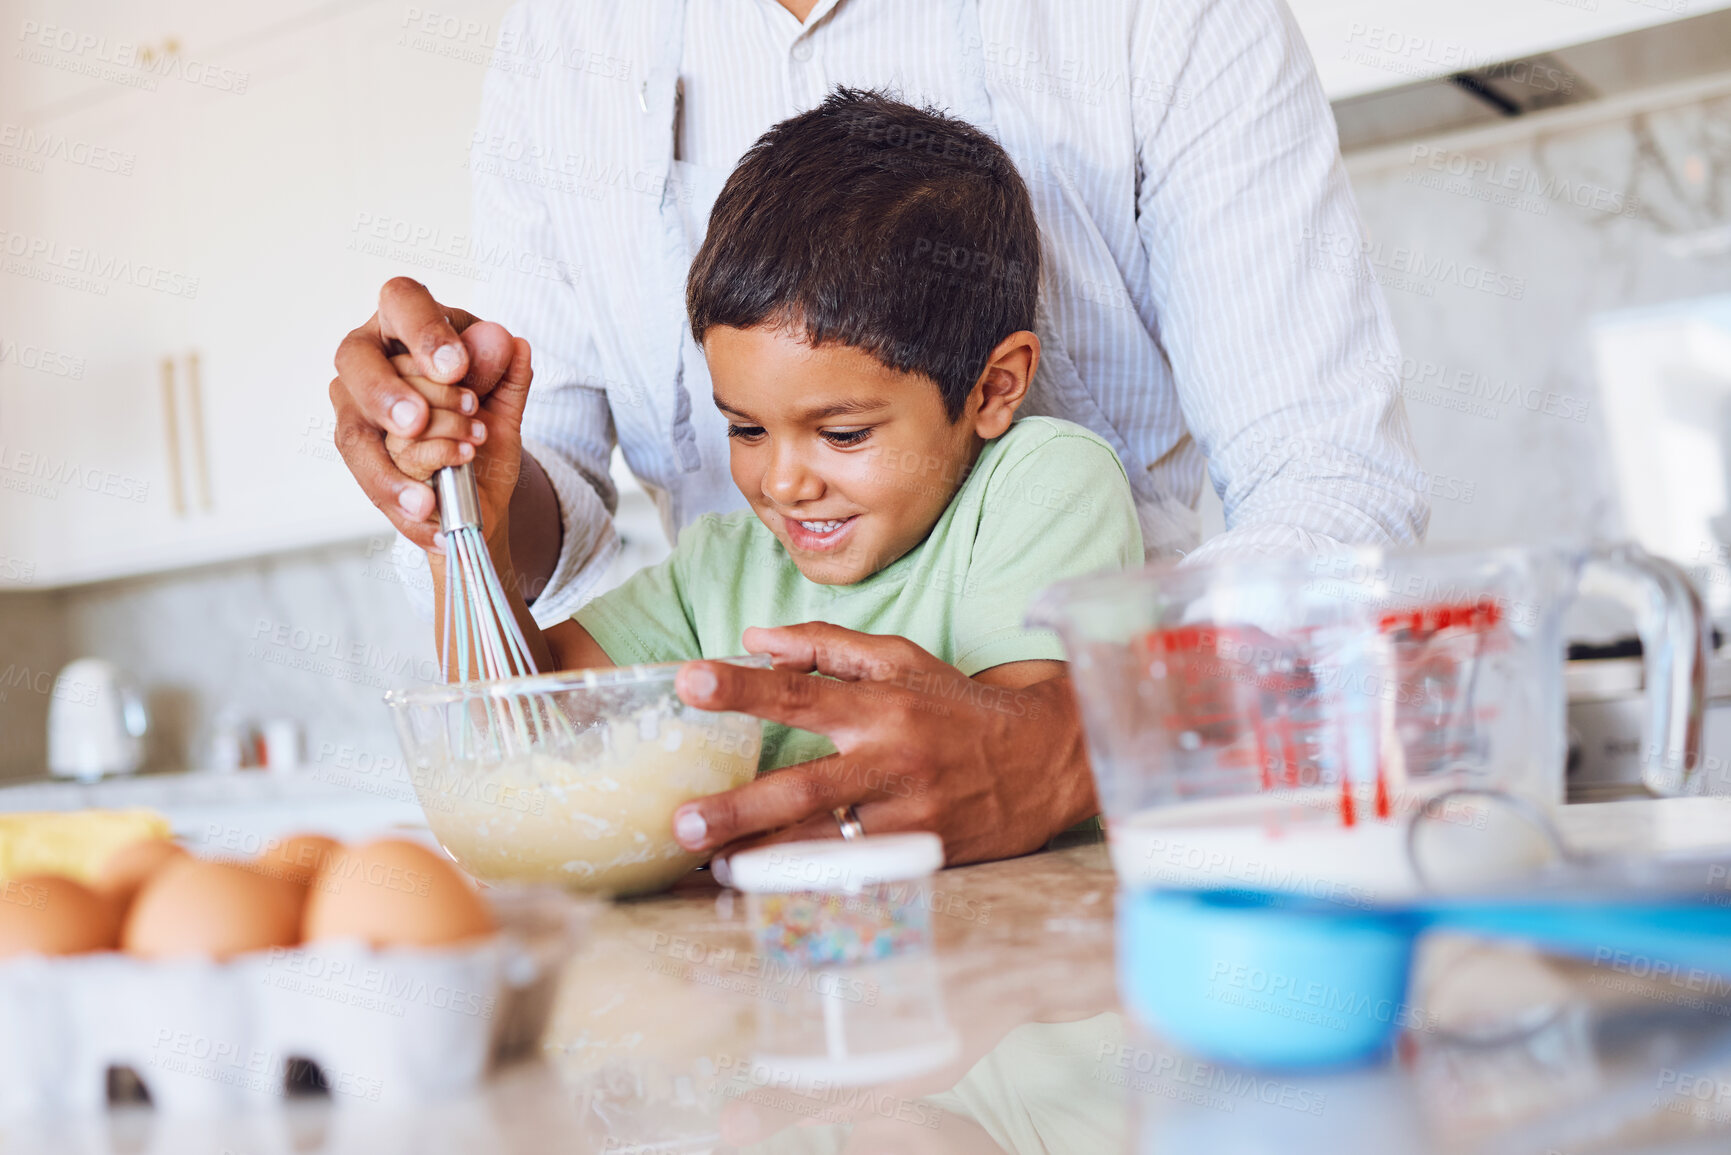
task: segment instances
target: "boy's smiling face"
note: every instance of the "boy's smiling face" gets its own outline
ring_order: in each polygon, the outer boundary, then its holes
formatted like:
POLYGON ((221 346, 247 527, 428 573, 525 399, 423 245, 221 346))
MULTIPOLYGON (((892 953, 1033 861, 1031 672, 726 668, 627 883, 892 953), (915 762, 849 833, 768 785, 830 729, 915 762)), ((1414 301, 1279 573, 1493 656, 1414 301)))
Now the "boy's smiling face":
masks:
POLYGON ((1018 333, 1001 343, 956 421, 949 420, 937 384, 928 376, 891 369, 863 350, 832 342, 813 348, 799 331, 765 325, 744 329, 716 325, 705 336, 704 347, 718 407, 729 422, 731 473, 736 485, 806 578, 819 584, 850 585, 891 564, 924 540, 956 492, 984 442, 1006 431, 1037 361, 1038 341, 1032 333, 1018 333))

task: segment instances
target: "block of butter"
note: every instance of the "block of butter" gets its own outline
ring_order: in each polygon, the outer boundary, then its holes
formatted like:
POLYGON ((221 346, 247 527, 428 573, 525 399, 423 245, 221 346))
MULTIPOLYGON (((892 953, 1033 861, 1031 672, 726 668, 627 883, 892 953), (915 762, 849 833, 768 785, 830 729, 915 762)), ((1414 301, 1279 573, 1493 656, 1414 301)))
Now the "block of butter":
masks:
POLYGON ((130 809, 0 813, 0 880, 38 874, 65 875, 90 884, 107 858, 123 846, 148 838, 170 838, 170 823, 158 812, 144 808, 130 809))

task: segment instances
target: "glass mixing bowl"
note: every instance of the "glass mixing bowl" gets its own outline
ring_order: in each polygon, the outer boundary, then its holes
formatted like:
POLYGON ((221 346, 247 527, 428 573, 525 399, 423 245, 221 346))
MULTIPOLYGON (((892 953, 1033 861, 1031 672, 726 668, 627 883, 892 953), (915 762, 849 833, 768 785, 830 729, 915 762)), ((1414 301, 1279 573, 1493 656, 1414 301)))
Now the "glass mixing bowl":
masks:
MULTIPOLYGON (((485 882, 550 882, 580 892, 617 895, 663 890, 702 860, 673 841, 673 810, 692 799, 738 787, 756 776, 763 722, 748 715, 700 710, 682 703, 673 689, 678 662, 391 691, 387 695, 417 797, 436 838, 464 869, 485 882)), ((769 657, 722 658, 735 665, 769 668, 769 657)))

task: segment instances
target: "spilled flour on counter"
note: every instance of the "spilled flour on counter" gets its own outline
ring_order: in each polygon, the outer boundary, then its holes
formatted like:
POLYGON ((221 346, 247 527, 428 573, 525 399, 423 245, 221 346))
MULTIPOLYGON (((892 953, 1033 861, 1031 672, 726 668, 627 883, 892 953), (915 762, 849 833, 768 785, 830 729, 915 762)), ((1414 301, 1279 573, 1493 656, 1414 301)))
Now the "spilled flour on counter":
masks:
POLYGON ((555 883, 575 890, 604 894, 642 893, 666 888, 703 859, 679 847, 672 837, 672 812, 686 801, 740 786, 756 776, 762 724, 733 714, 683 722, 662 704, 639 713, 600 725, 538 751, 502 758, 455 760, 417 776, 416 789, 434 835, 463 867, 482 880, 555 883))

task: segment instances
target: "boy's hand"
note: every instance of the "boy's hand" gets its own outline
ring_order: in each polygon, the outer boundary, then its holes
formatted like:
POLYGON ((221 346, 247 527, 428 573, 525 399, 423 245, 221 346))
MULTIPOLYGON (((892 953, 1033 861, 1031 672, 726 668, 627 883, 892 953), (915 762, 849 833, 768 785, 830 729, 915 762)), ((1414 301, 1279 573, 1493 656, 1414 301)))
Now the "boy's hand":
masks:
MULTIPOLYGON (((504 544, 500 535, 506 528, 509 503, 521 470, 521 422, 532 375, 529 345, 524 339, 514 337, 512 358, 497 386, 476 404, 474 393, 456 386, 440 384, 417 374, 414 359, 405 353, 390 359, 394 368, 430 405, 427 427, 416 437, 387 434, 384 445, 395 467, 414 480, 428 482, 439 469, 470 463, 480 492, 483 528, 488 541, 504 544)), ((424 523, 435 533, 440 525, 436 506, 424 523)))
POLYGON ((395 527, 423 548, 430 547, 438 525, 432 513, 436 500, 430 486, 401 474, 383 447, 387 432, 412 437, 421 433, 431 413, 425 399, 402 380, 388 358, 396 351, 415 354, 418 374, 433 380, 463 386, 482 396, 494 388, 512 357, 511 335, 499 324, 484 322, 461 309, 436 302, 422 284, 401 276, 389 280, 380 290, 377 313, 345 337, 335 354, 336 376, 329 391, 335 417, 334 442, 360 487, 395 527))

